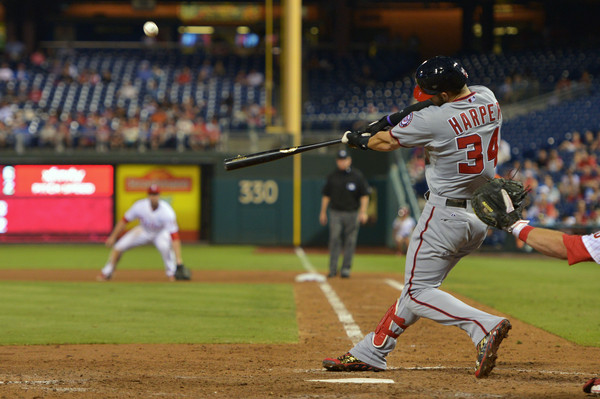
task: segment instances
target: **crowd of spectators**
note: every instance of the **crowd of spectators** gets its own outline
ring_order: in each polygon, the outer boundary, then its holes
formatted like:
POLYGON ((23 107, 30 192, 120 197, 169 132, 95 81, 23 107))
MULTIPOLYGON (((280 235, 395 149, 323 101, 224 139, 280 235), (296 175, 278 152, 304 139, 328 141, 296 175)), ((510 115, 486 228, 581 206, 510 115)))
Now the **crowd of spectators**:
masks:
MULTIPOLYGON (((224 131, 228 131, 233 126, 243 129, 255 130, 265 128, 265 109, 257 101, 237 105, 231 95, 225 97, 211 114, 207 112, 207 99, 189 95, 183 98, 172 99, 164 88, 167 77, 160 65, 142 61, 131 78, 117 81, 109 70, 80 69, 63 54, 48 56, 39 50, 27 57, 23 55, 20 59, 5 58, 0 64, 0 84, 3 88, 0 100, 0 148, 14 148, 20 152, 28 148, 52 148, 59 152, 71 148, 91 148, 101 151, 130 148, 142 151, 150 149, 173 148, 179 150, 212 150, 218 148, 224 131), (116 82, 118 88, 114 94, 116 101, 112 106, 101 103, 89 111, 65 111, 63 107, 49 107, 44 98, 43 88, 32 77, 40 72, 52 79, 53 86, 78 84, 92 89, 95 85, 116 82), (140 107, 127 106, 138 100, 141 95, 144 99, 140 107)), ((184 65, 178 68, 172 82, 180 85, 207 85, 212 78, 225 76, 225 66, 222 60, 206 61, 196 71, 184 65)), ((241 70, 235 80, 237 84, 249 87, 263 87, 265 76, 254 68, 247 73, 241 70)))

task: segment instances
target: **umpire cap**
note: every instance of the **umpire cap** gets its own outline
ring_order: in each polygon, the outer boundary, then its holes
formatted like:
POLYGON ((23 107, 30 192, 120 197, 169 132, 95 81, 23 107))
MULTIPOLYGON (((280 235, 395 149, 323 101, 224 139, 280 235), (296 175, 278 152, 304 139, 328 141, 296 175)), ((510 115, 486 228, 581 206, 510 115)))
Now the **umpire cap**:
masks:
POLYGON ((424 101, 439 93, 448 91, 457 92, 466 84, 468 78, 468 74, 461 64, 456 60, 452 58, 444 56, 437 56, 423 62, 417 69, 415 76, 417 84, 414 90, 413 95, 419 102, 424 101))
POLYGON ((337 155, 337 159, 345 159, 349 157, 349 153, 345 150, 342 149, 341 151, 340 149, 337 155))

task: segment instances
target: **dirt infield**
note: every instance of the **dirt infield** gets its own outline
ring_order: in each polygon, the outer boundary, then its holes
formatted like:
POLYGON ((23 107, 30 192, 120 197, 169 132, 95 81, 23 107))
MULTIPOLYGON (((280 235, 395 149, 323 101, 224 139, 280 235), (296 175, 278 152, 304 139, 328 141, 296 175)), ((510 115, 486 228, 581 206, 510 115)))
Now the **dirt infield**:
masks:
MULTIPOLYGON (((478 381, 474 376, 475 350, 467 335, 459 329, 442 326, 428 320, 421 320, 403 334, 397 348, 389 357, 390 370, 382 373, 330 373, 321 368, 322 358, 339 355, 351 348, 351 343, 318 284, 314 282, 294 283, 295 272, 237 272, 194 272, 194 284, 209 282, 287 282, 294 284, 300 339, 298 344, 280 345, 99 345, 9 346, 0 347, 0 398, 240 398, 552 398, 570 398, 585 397, 581 387, 587 379, 599 373, 600 348, 582 347, 511 318, 513 328, 500 349, 498 365, 488 379, 478 381), (338 383, 313 381, 360 377, 393 380, 390 384, 361 383, 338 383)), ((401 279, 399 275, 357 274, 350 279, 335 279, 328 281, 364 333, 372 330, 388 307, 399 292, 383 282, 385 278, 401 279)), ((91 281, 97 272, 87 271, 0 271, 0 280, 91 281)), ((165 281, 161 271, 123 271, 115 277, 120 281, 165 281)), ((488 311, 493 310, 461 298, 466 302, 488 311)))

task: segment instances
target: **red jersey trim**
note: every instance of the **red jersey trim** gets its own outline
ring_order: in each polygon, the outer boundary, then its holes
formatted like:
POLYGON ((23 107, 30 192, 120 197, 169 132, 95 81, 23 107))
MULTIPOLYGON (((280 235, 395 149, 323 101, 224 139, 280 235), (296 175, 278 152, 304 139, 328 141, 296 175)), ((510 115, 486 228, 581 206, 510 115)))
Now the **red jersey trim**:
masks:
POLYGON ((455 102, 456 102, 464 100, 476 94, 476 91, 475 93, 474 91, 469 94, 463 97, 455 99, 455 100, 452 101, 455 102))
POLYGON ((178 240, 180 239, 179 234, 178 232, 174 232, 176 233, 171 233, 171 239, 174 240, 178 240))
POLYGON ((402 144, 399 140, 399 139, 392 135, 391 130, 388 131, 388 132, 392 138, 392 139, 396 140, 396 141, 400 146, 406 148, 410 148, 402 144))
POLYGON ((584 244, 581 236, 563 234, 563 242, 566 248, 568 260, 569 266, 580 262, 589 261, 594 261, 584 244))

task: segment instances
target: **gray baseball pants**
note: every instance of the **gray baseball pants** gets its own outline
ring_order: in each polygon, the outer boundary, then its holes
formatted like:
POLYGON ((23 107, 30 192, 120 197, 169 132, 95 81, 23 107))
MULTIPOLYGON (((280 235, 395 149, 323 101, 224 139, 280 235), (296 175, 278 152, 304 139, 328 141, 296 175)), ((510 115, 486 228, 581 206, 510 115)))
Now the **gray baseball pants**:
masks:
MULTIPOLYGON (((401 319, 402 327, 390 319, 386 325, 393 335, 399 336, 404 330, 422 317, 430 319, 445 325, 457 326, 467 333, 475 345, 504 318, 489 314, 468 305, 439 289, 448 274, 461 258, 480 247, 486 235, 487 227, 473 212, 469 201, 466 208, 446 206, 446 199, 431 194, 411 238, 405 262, 405 286, 396 306, 395 315, 401 319)), ((379 332, 377 337, 372 331, 349 352, 359 359, 371 365, 382 369, 386 369, 386 357, 396 346, 397 338, 385 334, 383 341, 379 332)))
POLYGON ((359 230, 358 211, 340 211, 330 209, 329 214, 329 251, 330 255, 329 268, 330 274, 337 274, 339 257, 343 249, 343 259, 340 272, 342 276, 349 276, 356 245, 359 230))

